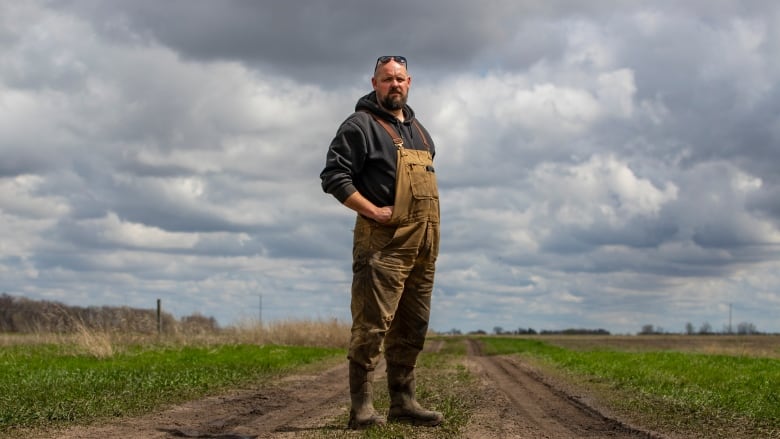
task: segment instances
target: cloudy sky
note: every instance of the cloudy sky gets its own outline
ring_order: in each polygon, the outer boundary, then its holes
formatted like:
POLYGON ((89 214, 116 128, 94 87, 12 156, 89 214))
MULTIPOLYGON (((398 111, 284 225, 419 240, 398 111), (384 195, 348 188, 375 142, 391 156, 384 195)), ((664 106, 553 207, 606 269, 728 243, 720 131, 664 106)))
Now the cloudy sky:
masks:
POLYGON ((750 322, 762 331, 780 332, 780 18, 780 3, 773 1, 605 1, 455 0, 372 2, 357 0, 277 1, 85 1, 0 1, 0 292, 75 305, 124 305, 153 309, 157 298, 177 317, 198 313, 216 317, 223 326, 251 320, 348 319, 353 214, 321 190, 319 176, 330 140, 359 97, 369 91, 373 64, 378 55, 406 55, 413 80, 409 103, 434 136, 442 205, 442 243, 430 325, 436 330, 604 328, 614 333, 636 333, 647 323, 671 332, 708 323, 718 332, 731 322, 750 322))

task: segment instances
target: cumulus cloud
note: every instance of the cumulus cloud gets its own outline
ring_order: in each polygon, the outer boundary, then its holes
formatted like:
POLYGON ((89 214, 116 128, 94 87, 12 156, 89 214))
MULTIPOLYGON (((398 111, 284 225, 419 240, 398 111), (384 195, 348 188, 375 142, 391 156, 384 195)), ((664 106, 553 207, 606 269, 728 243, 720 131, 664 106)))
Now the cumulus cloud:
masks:
POLYGON ((434 329, 603 327, 618 332, 636 332, 642 322, 681 331, 685 322, 719 324, 727 303, 762 330, 776 331, 780 218, 778 164, 780 9, 772 2, 658 2, 651 5, 608 1, 582 3, 509 1, 375 4, 329 0, 306 4, 274 2, 107 2, 77 1, 3 3, 0 12, 0 200, 0 291, 76 303, 151 306, 159 296, 174 314, 206 313, 226 324, 254 316, 259 294, 268 318, 348 318, 352 214, 320 190, 318 177, 331 136, 362 94, 370 90, 371 65, 379 54, 405 54, 414 80, 409 101, 437 142, 437 174, 442 193, 443 237, 432 320, 434 329))

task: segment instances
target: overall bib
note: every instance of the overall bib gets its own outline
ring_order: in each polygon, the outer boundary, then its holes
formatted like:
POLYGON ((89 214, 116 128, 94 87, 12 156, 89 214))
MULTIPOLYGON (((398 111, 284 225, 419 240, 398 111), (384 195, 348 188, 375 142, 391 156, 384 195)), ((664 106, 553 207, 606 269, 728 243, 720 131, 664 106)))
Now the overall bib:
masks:
MULTIPOLYGON (((354 230, 352 295, 351 299, 352 325, 349 359, 371 371, 377 366, 383 347, 386 363, 414 367, 418 356, 423 347, 428 328, 436 259, 439 251, 440 219, 439 199, 431 151, 403 148, 403 142, 384 121, 378 120, 391 136, 397 148, 397 162, 395 200, 391 220, 386 225, 358 215, 354 230)), ((424 140, 426 135, 417 127, 424 140)))

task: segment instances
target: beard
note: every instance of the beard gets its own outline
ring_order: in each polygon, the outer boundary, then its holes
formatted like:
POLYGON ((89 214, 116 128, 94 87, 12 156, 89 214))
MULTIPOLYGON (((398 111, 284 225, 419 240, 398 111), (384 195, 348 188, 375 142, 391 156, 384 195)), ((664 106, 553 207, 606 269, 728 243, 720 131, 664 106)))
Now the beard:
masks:
POLYGON ((395 111, 403 109, 406 104, 407 100, 407 96, 400 92, 397 94, 391 93, 384 97, 381 102, 382 107, 386 109, 391 111, 395 111))

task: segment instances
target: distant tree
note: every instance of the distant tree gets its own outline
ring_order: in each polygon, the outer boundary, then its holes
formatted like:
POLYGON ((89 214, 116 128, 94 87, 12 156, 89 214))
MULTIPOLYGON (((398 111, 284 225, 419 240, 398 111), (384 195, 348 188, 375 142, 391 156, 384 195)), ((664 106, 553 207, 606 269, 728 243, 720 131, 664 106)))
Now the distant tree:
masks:
POLYGON ((708 334, 712 334, 712 327, 708 322, 704 322, 701 326, 699 330, 699 334, 708 335, 708 334))
POLYGON ((460 335, 462 334, 460 330, 456 328, 454 328, 449 331, 449 334, 454 335, 460 335))
POLYGON ((563 330, 543 330, 539 333, 542 335, 606 335, 610 335, 610 332, 604 329, 572 328, 568 328, 563 330))
POLYGON ((656 331, 653 324, 646 324, 641 327, 640 335, 648 335, 656 333, 656 331))
POLYGON ((685 326, 685 333, 688 335, 692 335, 696 332, 695 331, 693 324, 689 322, 687 322, 685 326))
POLYGON ((751 323, 747 322, 742 322, 737 325, 737 333, 741 335, 746 335, 757 334, 758 332, 755 325, 751 323))
POLYGON ((503 334, 504 332, 502 327, 498 326, 497 326, 493 328, 494 334, 499 335, 503 334))
POLYGON ((219 326, 215 318, 204 316, 198 313, 197 313, 181 318, 180 327, 182 331, 188 334, 205 334, 217 332, 219 330, 219 326))
POLYGON ((538 333, 534 330, 535 329, 528 327, 530 328, 518 328, 515 332, 515 334, 522 335, 526 334, 533 335, 538 333))
MULTIPOLYGON (((113 306, 70 306, 57 302, 16 297, 3 293, 0 297, 0 332, 25 333, 71 333, 85 329, 101 331, 129 333, 157 333, 157 317, 155 309, 141 309, 124 306, 119 307, 113 306)), ((197 315, 185 318, 182 324, 196 327, 200 330, 207 329, 217 330, 218 326, 214 318, 197 315)), ((180 324, 170 313, 162 312, 161 317, 163 331, 167 333, 177 331, 180 324)))

